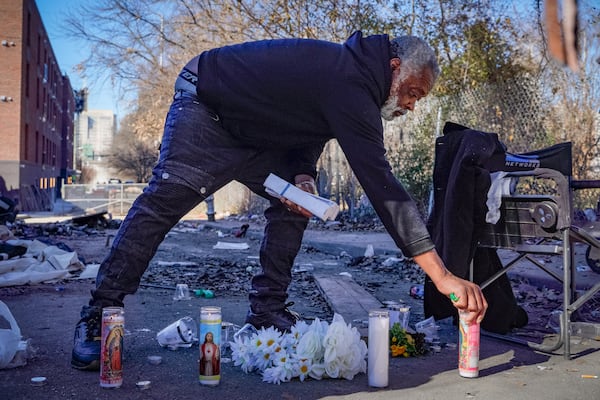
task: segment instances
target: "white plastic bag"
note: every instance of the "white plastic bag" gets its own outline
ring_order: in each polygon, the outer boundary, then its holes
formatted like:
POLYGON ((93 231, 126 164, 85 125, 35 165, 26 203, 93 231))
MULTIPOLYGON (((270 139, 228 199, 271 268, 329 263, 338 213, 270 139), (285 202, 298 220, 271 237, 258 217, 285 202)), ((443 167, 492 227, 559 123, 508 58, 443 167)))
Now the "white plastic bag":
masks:
POLYGON ((21 331, 15 319, 7 306, 4 302, 0 301, 0 317, 2 317, 8 321, 12 329, 0 329, 0 369, 5 368, 13 359, 18 349, 21 336, 21 331))

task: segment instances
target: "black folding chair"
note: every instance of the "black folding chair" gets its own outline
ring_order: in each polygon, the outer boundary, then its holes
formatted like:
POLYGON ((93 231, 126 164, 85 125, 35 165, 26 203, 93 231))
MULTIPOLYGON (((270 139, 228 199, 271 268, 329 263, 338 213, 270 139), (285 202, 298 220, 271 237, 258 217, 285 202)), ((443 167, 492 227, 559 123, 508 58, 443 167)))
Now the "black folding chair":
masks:
MULTIPOLYGON (((526 259, 550 275, 562 284, 563 300, 559 337, 555 344, 546 345, 529 342, 523 342, 532 348, 545 352, 554 352, 562 346, 564 358, 570 359, 570 337, 572 333, 572 315, 600 290, 600 282, 577 296, 576 287, 576 267, 574 263, 574 242, 581 242, 589 245, 588 256, 600 251, 600 241, 589 232, 572 224, 572 189, 579 189, 600 187, 597 181, 586 181, 572 182, 571 143, 562 143, 545 149, 522 154, 507 154, 503 159, 495 158, 486 167, 492 172, 506 172, 502 179, 511 179, 511 191, 502 195, 499 220, 494 224, 487 222, 477 246, 499 249, 510 249, 518 254, 499 271, 481 284, 482 290, 517 265, 518 261, 526 259), (562 255, 562 276, 533 257, 533 254, 562 255), (514 191, 517 182, 526 178, 531 182, 542 180, 547 184, 531 184, 525 195, 514 191)), ((471 264, 471 276, 473 276, 473 264, 471 264)))

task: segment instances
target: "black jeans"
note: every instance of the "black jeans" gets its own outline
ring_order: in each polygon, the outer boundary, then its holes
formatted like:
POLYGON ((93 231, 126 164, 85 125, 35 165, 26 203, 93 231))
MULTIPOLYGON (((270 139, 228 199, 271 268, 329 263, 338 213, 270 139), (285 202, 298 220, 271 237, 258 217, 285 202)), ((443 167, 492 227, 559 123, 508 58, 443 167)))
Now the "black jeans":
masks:
POLYGON ((177 91, 166 119, 159 160, 153 171, 153 175, 148 185, 135 201, 119 229, 109 253, 100 266, 90 305, 102 307, 123 305, 125 295, 136 293, 142 276, 167 233, 183 216, 217 190, 233 180, 239 181, 256 193, 271 200, 271 205, 265 212, 266 222, 265 233, 260 251, 261 273, 252 278, 252 290, 249 297, 253 312, 262 312, 283 307, 287 298, 287 289, 291 281, 291 268, 299 250, 308 219, 287 210, 281 203, 264 192, 263 182, 271 171, 285 179, 292 180, 297 171, 290 171, 281 152, 256 148, 240 142, 223 129, 218 116, 199 102, 194 93, 177 91))

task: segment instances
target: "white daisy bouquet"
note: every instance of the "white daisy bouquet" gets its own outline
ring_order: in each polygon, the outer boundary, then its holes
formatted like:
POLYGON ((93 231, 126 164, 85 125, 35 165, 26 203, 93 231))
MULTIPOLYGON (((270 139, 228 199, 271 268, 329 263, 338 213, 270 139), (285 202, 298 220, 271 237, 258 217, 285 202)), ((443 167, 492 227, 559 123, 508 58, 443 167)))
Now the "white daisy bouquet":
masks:
POLYGON ((288 382, 294 378, 299 378, 302 382, 308 377, 319 380, 325 378, 344 378, 350 380, 357 374, 366 372, 366 365, 367 347, 356 328, 346 323, 341 315, 335 313, 331 325, 317 318, 310 325, 301 320, 293 326, 290 333, 283 334, 274 328, 263 329, 251 335, 237 337, 231 342, 232 356, 235 366, 239 366, 247 373, 257 370, 261 373, 264 381, 270 383, 288 382))

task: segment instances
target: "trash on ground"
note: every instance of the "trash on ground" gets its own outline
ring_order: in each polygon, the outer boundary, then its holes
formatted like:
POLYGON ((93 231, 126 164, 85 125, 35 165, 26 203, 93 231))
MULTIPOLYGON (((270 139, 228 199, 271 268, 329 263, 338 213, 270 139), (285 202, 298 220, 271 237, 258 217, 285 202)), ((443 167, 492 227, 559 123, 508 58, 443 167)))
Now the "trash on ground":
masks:
POLYGON ((248 323, 246 323, 246 324, 234 333, 233 338, 235 340, 250 339, 253 335, 258 333, 258 330, 252 325, 248 323))
POLYGON ((7 368, 13 359, 19 348, 19 343, 21 340, 21 331, 18 324, 7 305, 4 302, 0 301, 0 316, 8 322, 10 326, 10 329, 0 329, 0 369, 7 368))
POLYGON ((198 297, 210 298, 214 298, 215 296, 213 291, 208 289, 198 289, 194 291, 195 296, 198 297))
POLYGON ((198 264, 197 262, 181 261, 158 261, 157 264, 159 266, 168 266, 166 267, 177 266, 183 267, 190 266, 197 266, 198 264))
POLYGON ((136 383, 136 387, 141 390, 149 389, 151 385, 151 381, 147 380, 143 380, 145 381, 139 381, 136 383))
POLYGON ((296 273, 300 273, 309 272, 313 271, 315 269, 311 266, 305 265, 301 266, 298 266, 294 268, 292 272, 296 273))
POLYGON ((236 238, 242 238, 246 236, 247 231, 249 227, 249 224, 243 224, 240 228, 234 231, 233 234, 236 238))
POLYGON ((374 249, 372 245, 370 243, 366 248, 364 253, 364 257, 369 258, 374 256, 374 249))
POLYGON ((21 257, 0 261, 0 287, 40 283, 46 281, 67 278, 72 274, 84 269, 83 263, 79 260, 76 252, 68 252, 56 246, 50 246, 37 240, 14 240, 12 244, 19 246, 26 246, 27 252, 21 257))
POLYGON ((419 285, 415 285, 411 286, 409 293, 409 294, 412 298, 419 299, 424 299, 424 285, 420 284, 419 285))
POLYGON ((161 356, 153 355, 152 356, 148 356, 148 362, 153 365, 157 365, 161 364, 162 360, 162 358, 161 356))
POLYGON ((386 267, 390 267, 394 265, 405 261, 407 259, 404 257, 400 258, 394 257, 390 257, 388 258, 382 262, 382 265, 386 267))
POLYGON ((33 356, 35 352, 31 344, 31 339, 22 340, 21 331, 16 320, 5 303, 0 300, 0 317, 6 320, 10 324, 10 329, 0 329, 0 369, 8 369, 25 366, 27 364, 27 360, 33 356))
POLYGON ((415 328, 417 332, 425 334, 425 340, 432 343, 435 339, 439 339, 438 328, 433 317, 430 317, 426 319, 415 324, 415 328))
POLYGON ((190 348, 194 342, 198 340, 197 325, 192 317, 186 316, 172 323, 157 333, 156 337, 158 342, 162 347, 166 347, 171 350, 176 350, 179 348, 190 348))
POLYGON ((173 298, 173 300, 179 301, 180 300, 190 300, 191 298, 189 288, 187 284, 177 284, 175 290, 175 294, 173 298))
POLYGON ((31 385, 36 386, 42 386, 46 384, 47 380, 47 378, 42 376, 37 376, 39 377, 35 377, 31 378, 30 383, 31 381, 31 385))
POLYGON ((72 278, 75 279, 88 279, 90 278, 95 279, 97 276, 100 265, 101 264, 87 264, 84 269, 78 276, 72 278))
POLYGON ((213 249, 235 250, 245 250, 249 249, 249 245, 246 242, 240 243, 224 242, 218 241, 216 245, 213 246, 213 249))
POLYGON ((595 340, 600 342, 600 323, 586 322, 571 322, 570 326, 572 331, 572 335, 581 337, 595 340))

